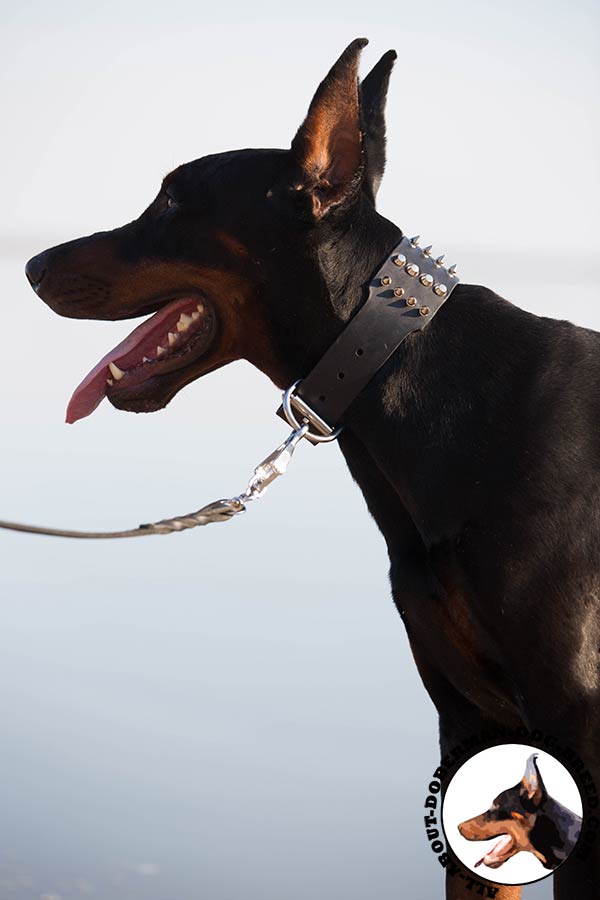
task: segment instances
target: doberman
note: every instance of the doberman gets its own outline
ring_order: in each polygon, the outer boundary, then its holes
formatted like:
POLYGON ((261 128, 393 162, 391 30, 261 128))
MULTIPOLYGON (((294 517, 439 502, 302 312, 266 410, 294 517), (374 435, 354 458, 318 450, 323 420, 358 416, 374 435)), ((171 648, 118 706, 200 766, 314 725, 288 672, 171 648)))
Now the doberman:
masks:
POLYGON ((484 865, 497 869, 522 850, 533 853, 545 868, 553 870, 565 861, 574 848, 581 830, 581 818, 548 794, 539 770, 537 754, 532 754, 528 759, 524 775, 516 785, 500 793, 487 811, 460 824, 458 828, 462 836, 471 841, 480 841, 499 836, 499 840, 474 866, 484 865))
MULTIPOLYGON (((588 779, 600 778, 600 428, 600 335, 580 327, 528 314, 482 286, 459 284, 427 329, 409 336, 348 409, 338 443, 388 546, 393 597, 406 626, 417 667, 439 714, 443 755, 473 735, 504 728, 536 729, 571 748, 583 761, 588 779)), ((97 365, 77 389, 67 410, 69 423, 89 414, 105 396, 118 409, 145 413, 163 408, 185 384, 235 359, 248 359, 282 389, 307 374, 364 303, 368 279, 402 238, 401 228, 377 213, 374 203, 385 165, 385 99, 396 54, 390 50, 359 85, 358 62, 365 40, 351 42, 318 88, 289 150, 247 149, 216 154, 182 165, 166 176, 155 199, 138 219, 112 231, 97 233, 49 249, 27 262, 26 275, 37 294, 57 313, 71 318, 118 320, 155 313, 97 365)), ((587 859, 568 860, 555 874, 556 896, 562 900, 597 900, 600 893, 597 841, 587 859)), ((448 877, 448 897, 463 897, 460 879, 448 877)), ((500 889, 496 900, 515 900, 520 889, 500 889)))

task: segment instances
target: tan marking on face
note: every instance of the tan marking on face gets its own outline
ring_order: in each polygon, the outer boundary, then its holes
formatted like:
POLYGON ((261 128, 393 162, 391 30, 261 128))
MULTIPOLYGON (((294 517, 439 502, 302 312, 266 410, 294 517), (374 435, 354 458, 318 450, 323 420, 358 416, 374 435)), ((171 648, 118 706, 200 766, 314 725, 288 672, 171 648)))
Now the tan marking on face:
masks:
POLYGON ((217 266, 148 258, 131 263, 120 258, 115 251, 115 244, 120 238, 117 232, 92 236, 75 244, 63 255, 56 258, 44 282, 43 300, 59 314, 77 318, 109 320, 131 318, 155 311, 171 300, 190 292, 205 295, 214 307, 219 326, 216 340, 204 358, 184 368, 180 380, 185 384, 203 374, 237 359, 245 358, 262 371, 281 388, 287 386, 287 378, 270 334, 259 273, 247 248, 233 236, 223 230, 215 236, 231 258, 217 266))
POLYGON ((225 231, 220 231, 216 234, 218 239, 233 256, 247 260, 250 256, 248 248, 240 241, 225 231))
POLYGON ((160 286, 161 293, 169 294, 169 290, 199 291, 206 294, 215 307, 219 323, 219 336, 207 356, 195 367, 191 367, 195 377, 238 359, 246 359, 262 371, 279 387, 285 387, 287 383, 285 375, 268 328, 259 284, 245 275, 220 269, 175 263, 145 263, 141 271, 129 272, 120 289, 125 303, 133 305, 140 303, 151 285, 160 286))
POLYGON ((513 838, 514 844, 507 858, 520 851, 528 851, 537 854, 530 842, 529 836, 536 816, 527 817, 515 812, 511 814, 511 819, 495 820, 487 820, 484 813, 462 823, 458 826, 461 835, 468 840, 481 841, 508 834, 513 838))

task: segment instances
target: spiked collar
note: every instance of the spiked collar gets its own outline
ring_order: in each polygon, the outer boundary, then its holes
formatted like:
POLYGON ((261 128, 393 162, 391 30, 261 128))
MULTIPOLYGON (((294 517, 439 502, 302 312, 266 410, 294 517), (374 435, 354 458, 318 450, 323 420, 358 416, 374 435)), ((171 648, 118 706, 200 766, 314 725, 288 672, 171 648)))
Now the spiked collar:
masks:
POLYGON ((425 329, 459 282, 455 266, 443 267, 443 256, 433 258, 430 246, 421 249, 418 236, 411 239, 404 237, 370 279, 366 302, 305 378, 291 386, 285 394, 280 412, 293 428, 310 427, 305 437, 314 444, 334 439, 340 432, 346 410, 410 333, 425 329))

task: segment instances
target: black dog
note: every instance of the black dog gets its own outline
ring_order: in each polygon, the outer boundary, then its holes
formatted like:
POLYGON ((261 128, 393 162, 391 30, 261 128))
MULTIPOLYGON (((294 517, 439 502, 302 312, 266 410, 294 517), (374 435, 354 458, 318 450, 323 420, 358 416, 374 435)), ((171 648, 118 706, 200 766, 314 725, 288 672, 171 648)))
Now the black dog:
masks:
POLYGON ((487 840, 498 835, 501 839, 474 866, 484 864, 492 868, 498 868, 520 851, 532 852, 545 868, 553 870, 566 860, 576 845, 581 829, 581 818, 548 794, 539 770, 536 754, 532 754, 528 760, 525 772, 520 782, 497 796, 487 811, 460 824, 458 828, 464 838, 474 841, 487 840))
MULTIPOLYGON (((429 327, 409 337, 348 410, 339 445, 389 548, 393 596, 407 629, 417 666, 439 713, 443 754, 482 729, 537 728, 581 755, 587 779, 600 777, 600 426, 600 336, 588 330, 528 314, 483 287, 459 284, 429 327)), ((290 150, 244 150, 213 155, 182 166, 166 177, 156 198, 137 220, 121 228, 66 243, 36 256, 27 265, 27 276, 39 296, 61 316, 119 320, 155 313, 91 372, 70 401, 68 421, 89 414, 105 395, 116 408, 140 412, 161 409, 186 383, 239 357, 252 361, 282 389, 307 373, 364 302, 368 280, 402 237, 401 228, 377 214, 374 202, 385 164, 384 103, 395 54, 389 51, 358 87, 358 61, 364 40, 350 44, 318 89, 290 150)), ((585 861, 571 858, 556 874, 556 896, 564 900, 596 900, 600 895, 598 845, 585 861)), ((463 896, 457 878, 449 880, 449 896, 463 896)), ((501 889, 497 899, 518 897, 518 889, 501 889)))

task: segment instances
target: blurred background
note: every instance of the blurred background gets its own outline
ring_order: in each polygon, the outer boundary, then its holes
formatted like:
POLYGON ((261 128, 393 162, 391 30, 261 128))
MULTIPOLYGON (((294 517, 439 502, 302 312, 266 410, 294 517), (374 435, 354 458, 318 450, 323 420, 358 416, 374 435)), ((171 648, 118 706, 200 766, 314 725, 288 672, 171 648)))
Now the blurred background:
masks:
MULTIPOLYGON (((304 3, 292 12, 275 2, 208 5, 177 0, 164 4, 106 0, 102 4, 34 1, 3 6, 0 52, 3 200, 0 208, 2 517, 68 527, 117 528, 185 512, 242 489, 253 467, 287 432, 274 414, 279 394, 265 378, 241 362, 185 389, 165 411, 147 417, 118 412, 106 403, 76 426, 63 425, 66 402, 81 377, 132 325, 59 319, 37 300, 23 276, 24 261, 47 246, 134 219, 155 195, 163 175, 178 163, 212 152, 246 146, 288 146, 320 79, 351 38, 367 35, 363 75, 390 46, 400 52, 388 99, 388 171, 380 193, 380 210, 458 264, 463 280, 486 284, 528 310, 599 328, 598 291, 599 129, 597 112, 599 12, 593 0, 408 4, 304 3)), ((423 799, 437 755, 436 715, 416 673, 401 623, 389 595, 385 547, 335 446, 299 449, 291 473, 245 519, 188 534, 96 545, 1 533, 0 672, 0 900, 260 900, 352 900, 442 897, 442 875, 423 834, 423 799)), ((549 880, 523 890, 525 900, 549 900, 549 880)))

